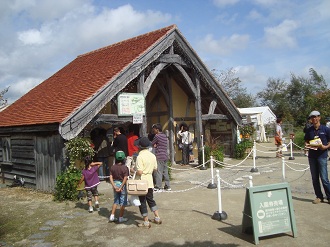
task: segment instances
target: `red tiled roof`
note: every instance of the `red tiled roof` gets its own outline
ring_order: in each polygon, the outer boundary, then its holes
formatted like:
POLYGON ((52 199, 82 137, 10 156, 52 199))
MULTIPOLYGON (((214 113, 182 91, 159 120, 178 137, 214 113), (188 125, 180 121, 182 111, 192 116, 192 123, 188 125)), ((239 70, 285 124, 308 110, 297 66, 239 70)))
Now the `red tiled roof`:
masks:
POLYGON ((52 76, 44 81, 19 99, 2 112, 0 112, 0 127, 60 123, 80 106, 97 92, 109 81, 115 77, 127 66, 141 55, 166 34, 176 28, 175 24, 167 27, 114 44, 79 56, 52 76))

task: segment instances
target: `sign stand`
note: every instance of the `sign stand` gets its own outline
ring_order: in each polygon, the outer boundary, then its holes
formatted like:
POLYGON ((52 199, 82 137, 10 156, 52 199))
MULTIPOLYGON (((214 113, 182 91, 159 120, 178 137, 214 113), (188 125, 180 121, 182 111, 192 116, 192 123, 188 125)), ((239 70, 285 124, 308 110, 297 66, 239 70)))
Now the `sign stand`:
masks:
POLYGON ((254 234, 254 243, 258 245, 260 237, 282 233, 291 232, 295 238, 297 234, 296 225, 290 188, 288 183, 282 183, 280 184, 276 184, 252 187, 246 188, 245 204, 244 207, 242 223, 242 233, 254 234))

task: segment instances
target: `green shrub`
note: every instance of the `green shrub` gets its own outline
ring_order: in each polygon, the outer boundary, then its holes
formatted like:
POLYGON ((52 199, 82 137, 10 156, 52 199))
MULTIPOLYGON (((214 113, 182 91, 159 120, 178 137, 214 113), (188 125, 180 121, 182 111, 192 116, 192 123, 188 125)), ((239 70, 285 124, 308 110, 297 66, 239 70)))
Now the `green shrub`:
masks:
POLYGON ((55 192, 54 196, 54 200, 58 201, 73 200, 71 201, 77 200, 78 191, 77 190, 77 186, 78 182, 81 177, 81 170, 78 169, 71 165, 66 169, 66 170, 58 175, 56 179, 55 192))
POLYGON ((295 137, 294 135, 293 143, 297 145, 293 145, 293 149, 297 150, 301 150, 301 148, 304 148, 305 144, 304 135, 305 133, 301 130, 296 132, 295 133, 295 137), (300 147, 297 147, 298 146, 300 147))
POLYGON ((234 153, 234 157, 237 159, 242 159, 246 157, 247 155, 246 153, 247 149, 252 148, 253 146, 253 142, 247 139, 243 139, 241 142, 235 145, 234 153))
MULTIPOLYGON (((224 149, 222 146, 218 145, 212 145, 212 149, 210 146, 204 146, 204 158, 206 163, 210 158, 210 156, 213 156, 213 159, 217 160, 222 162, 224 159, 224 149)), ((203 157, 202 150, 200 150, 198 155, 198 159, 199 165, 203 164, 203 157)), ((217 166, 221 167, 222 166, 214 162, 214 166, 217 167, 217 166)), ((210 162, 209 162, 205 165, 208 167, 210 167, 210 162)))

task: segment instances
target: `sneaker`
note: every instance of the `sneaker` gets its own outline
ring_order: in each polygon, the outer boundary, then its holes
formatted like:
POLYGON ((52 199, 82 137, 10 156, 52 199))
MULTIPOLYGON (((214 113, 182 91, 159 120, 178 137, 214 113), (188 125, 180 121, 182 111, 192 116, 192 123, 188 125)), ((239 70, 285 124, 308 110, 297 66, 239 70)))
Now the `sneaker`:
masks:
POLYGON ((93 208, 94 207, 90 206, 88 212, 91 213, 93 212, 93 208))
POLYGON ((129 221, 128 220, 128 219, 123 217, 119 217, 119 218, 118 222, 121 223, 129 221))
POLYGON ((164 190, 167 191, 171 191, 171 188, 169 187, 164 187, 164 190))
POLYGON ((96 200, 95 205, 96 211, 100 211, 100 208, 98 200, 97 202, 96 200))
POLYGON ((314 204, 318 204, 324 201, 322 200, 324 199, 317 198, 311 202, 314 204))
POLYGON ((144 223, 138 223, 137 226, 143 228, 147 228, 148 230, 151 226, 151 225, 148 221, 148 223, 142 222, 144 223))
POLYGON ((162 192, 163 190, 159 188, 156 188, 156 186, 153 190, 153 192, 158 193, 158 192, 162 192))
POLYGON ((159 225, 162 224, 162 220, 159 218, 155 218, 152 220, 150 221, 152 222, 159 225))
POLYGON ((109 222, 117 222, 119 220, 117 218, 113 217, 110 216, 109 218, 109 222))

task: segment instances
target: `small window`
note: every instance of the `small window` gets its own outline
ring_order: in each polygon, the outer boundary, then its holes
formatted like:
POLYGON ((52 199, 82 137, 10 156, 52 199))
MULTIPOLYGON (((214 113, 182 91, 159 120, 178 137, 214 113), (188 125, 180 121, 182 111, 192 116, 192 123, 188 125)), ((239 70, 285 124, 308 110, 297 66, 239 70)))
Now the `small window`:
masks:
POLYGON ((0 149, 2 152, 2 161, 5 162, 10 162, 11 160, 11 152, 10 137, 1 137, 0 140, 0 149))

